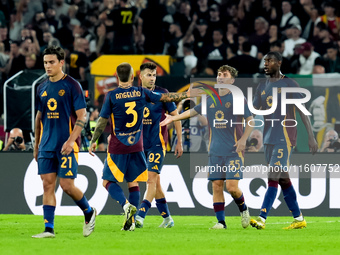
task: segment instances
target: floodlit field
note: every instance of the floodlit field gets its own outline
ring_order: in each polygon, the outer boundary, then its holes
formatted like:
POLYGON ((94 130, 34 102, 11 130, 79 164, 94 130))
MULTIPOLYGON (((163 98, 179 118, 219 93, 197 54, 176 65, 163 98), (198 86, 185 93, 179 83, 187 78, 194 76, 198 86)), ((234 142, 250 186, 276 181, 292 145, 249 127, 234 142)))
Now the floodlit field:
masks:
POLYGON ((55 222, 56 238, 52 239, 34 239, 30 236, 41 232, 44 226, 42 216, 24 215, 0 215, 0 255, 21 254, 29 255, 44 254, 48 255, 53 254, 63 255, 72 254, 84 254, 88 255, 105 254, 170 254, 174 255, 187 254, 243 254, 247 255, 256 254, 329 254, 339 254, 340 248, 340 218, 330 217, 307 217, 307 228, 299 230, 283 230, 282 228, 290 224, 292 217, 269 217, 265 230, 257 230, 250 226, 246 229, 242 229, 239 217, 227 217, 226 221, 228 226, 228 230, 208 230, 215 224, 215 217, 207 216, 173 216, 175 227, 171 229, 161 229, 157 227, 162 221, 161 216, 147 216, 143 229, 137 229, 133 232, 121 231, 123 216, 116 216, 98 215, 95 230, 88 239, 82 236, 82 227, 83 217, 75 216, 56 216, 55 222))

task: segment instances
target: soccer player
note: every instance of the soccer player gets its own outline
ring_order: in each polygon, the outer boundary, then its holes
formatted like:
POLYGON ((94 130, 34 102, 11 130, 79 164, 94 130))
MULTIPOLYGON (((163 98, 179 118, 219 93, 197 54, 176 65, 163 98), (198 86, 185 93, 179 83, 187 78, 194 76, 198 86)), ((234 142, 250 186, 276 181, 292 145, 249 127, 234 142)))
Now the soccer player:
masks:
MULTIPOLYGON (((166 151, 167 133, 167 128, 158 126, 161 120, 165 119, 165 112, 167 112, 174 116, 178 115, 177 106, 173 103, 166 103, 160 102, 154 103, 148 102, 144 110, 143 131, 143 140, 144 152, 147 159, 148 169, 148 174, 147 189, 143 200, 139 208, 138 214, 136 217, 136 227, 139 228, 143 227, 143 223, 152 201, 155 197, 157 208, 163 218, 163 223, 158 227, 165 228, 170 228, 174 226, 174 222, 170 214, 163 190, 160 183, 160 174, 166 151)), ((156 79, 156 70, 157 66, 152 62, 148 62, 140 65, 140 78, 142 82, 142 87, 158 93, 167 93, 169 92, 165 89, 155 85, 156 79)), ((179 141, 176 146, 175 153, 178 159, 183 154, 182 139, 182 129, 181 122, 175 122, 175 127, 177 134, 177 138, 179 141)))
MULTIPOLYGON (((123 182, 124 177, 128 183, 145 182, 148 180, 148 171, 146 163, 146 159, 143 150, 143 138, 142 134, 143 126, 143 113, 147 102, 152 102, 156 103, 160 101, 166 103, 175 101, 179 101, 187 97, 200 95, 198 89, 190 89, 186 92, 180 93, 156 93, 142 87, 133 87, 133 69, 129 63, 121 63, 117 68, 117 73, 119 84, 118 88, 109 92, 106 96, 91 142, 89 152, 92 156, 96 146, 96 141, 105 128, 109 117, 111 117, 111 137, 109 145, 107 158, 104 165, 103 174, 103 185, 107 190, 112 198, 119 202, 124 211, 124 221, 122 230, 134 230, 133 217, 137 210, 126 198, 118 182, 123 182)), ((134 187, 131 184, 129 188, 134 187)))
MULTIPOLYGON (((244 116, 237 116, 232 113, 233 105, 233 96, 228 88, 219 89, 219 95, 222 103, 213 104, 215 100, 211 97, 207 99, 207 117, 210 128, 211 139, 209 146, 209 168, 210 172, 208 180, 212 180, 213 196, 213 205, 216 217, 218 221, 211 229, 226 229, 224 206, 225 202, 223 191, 224 187, 224 181, 226 181, 226 187, 240 210, 242 227, 245 228, 249 226, 250 217, 248 208, 247 208, 242 191, 238 188, 238 183, 242 176, 241 168, 243 165, 243 154, 247 139, 252 129, 248 124, 253 118, 248 108, 246 99, 244 99, 244 106, 245 112, 244 116), (228 171, 211 171, 212 167, 227 167, 228 171), (246 128, 243 133, 243 122, 246 128), (228 121, 227 125, 225 120, 228 121)), ((223 65, 218 69, 217 84, 233 84, 238 73, 236 69, 227 65, 223 65)), ((165 120, 161 122, 161 126, 168 124, 172 122, 192 117, 201 113, 201 103, 192 109, 184 112, 176 116, 168 116, 165 120)))
POLYGON ((86 198, 80 189, 75 186, 74 181, 77 176, 78 156, 80 141, 80 134, 85 124, 86 118, 86 104, 82 89, 79 83, 71 77, 63 73, 62 69, 65 62, 65 52, 61 47, 50 46, 43 51, 44 67, 49 78, 38 87, 36 100, 37 112, 35 123, 35 136, 34 157, 38 163, 38 172, 43 182, 43 207, 45 226, 45 232, 32 236, 34 238, 54 238, 54 219, 56 203, 55 190, 57 176, 59 179, 61 188, 71 197, 84 213, 85 219, 83 230, 83 235, 86 237, 90 235, 95 228, 96 209, 90 206, 86 198))
MULTIPOLYGON (((264 132, 264 151, 266 160, 269 166, 274 170, 275 165, 279 171, 268 171, 268 188, 266 192, 259 217, 256 219, 251 219, 251 225, 258 229, 264 229, 266 219, 276 197, 278 185, 280 185, 282 189, 285 201, 294 218, 292 224, 284 229, 298 229, 306 227, 306 223, 298 205, 294 188, 290 180, 288 171, 283 170, 289 166, 289 160, 292 149, 296 144, 297 131, 294 121, 289 121, 289 119, 295 120, 295 111, 298 110, 308 133, 308 145, 313 154, 317 151, 318 147, 314 137, 309 118, 298 109, 291 105, 287 105, 287 111, 286 115, 281 115, 281 97, 278 96, 277 108, 273 114, 263 116, 265 120, 274 119, 278 121, 265 121, 264 132), (285 127, 280 124, 285 120, 285 127)), ((264 72, 270 77, 265 82, 261 82, 258 86, 254 97, 253 104, 255 108, 265 110, 271 108, 273 94, 271 90, 277 87, 280 94, 281 88, 290 87, 297 88, 298 84, 281 73, 280 69, 282 62, 282 55, 278 52, 269 52, 264 59, 264 72)), ((287 97, 299 99, 303 96, 299 93, 290 93, 287 97)))

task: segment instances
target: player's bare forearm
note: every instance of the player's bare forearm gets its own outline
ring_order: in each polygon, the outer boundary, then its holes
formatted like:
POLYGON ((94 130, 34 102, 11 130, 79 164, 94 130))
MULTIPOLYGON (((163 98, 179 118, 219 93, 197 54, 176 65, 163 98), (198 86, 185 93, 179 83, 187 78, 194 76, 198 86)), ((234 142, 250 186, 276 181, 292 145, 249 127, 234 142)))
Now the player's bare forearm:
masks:
POLYGON ((188 98, 187 92, 182 92, 180 93, 163 93, 161 98, 160 101, 163 102, 177 102, 182 100, 188 98))
POLYGON ((252 123, 253 117, 251 116, 249 117, 245 120, 246 122, 246 126, 243 134, 241 138, 245 139, 246 140, 247 140, 249 136, 253 129, 254 128, 247 123, 252 123))
POLYGON ((77 119, 74 126, 73 130, 68 140, 72 142, 74 142, 79 136, 86 123, 86 109, 84 108, 76 111, 77 119))
POLYGON ((236 152, 238 153, 244 151, 246 146, 246 141, 250 134, 253 128, 247 123, 253 119, 252 115, 245 120, 247 124, 246 125, 245 130, 241 138, 237 141, 235 145, 236 147, 236 152))
POLYGON ((96 125, 92 138, 90 144, 91 142, 91 144, 96 142, 105 129, 106 125, 107 125, 108 119, 101 117, 99 117, 99 118, 96 125))
POLYGON ((41 113, 42 112, 38 111, 35 119, 35 143, 34 147, 37 151, 39 146, 40 141, 41 129, 41 113))
POLYGON ((187 119, 191 117, 193 117, 199 114, 193 109, 189 109, 191 110, 188 110, 178 115, 174 116, 173 117, 173 121, 175 121, 187 119))
POLYGON ((311 122, 309 116, 307 116, 298 109, 301 119, 307 131, 309 139, 310 137, 314 137, 314 134, 313 134, 311 122))
MULTIPOLYGON (((177 136, 178 143, 182 143, 182 126, 180 121, 175 121, 174 124, 177 136)), ((169 114, 173 115, 171 116, 175 116, 179 115, 178 112, 177 108, 176 110, 175 110, 169 114)))
POLYGON ((311 152, 314 154, 316 153, 318 149, 318 145, 314 137, 314 136, 311 123, 309 116, 306 115, 299 110, 301 109, 298 109, 301 119, 307 131, 308 135, 308 144, 311 152))
POLYGON ((38 151, 40 142, 41 130, 41 113, 42 112, 38 111, 35 120, 35 141, 34 146, 33 155, 36 161, 37 161, 38 157, 38 151))

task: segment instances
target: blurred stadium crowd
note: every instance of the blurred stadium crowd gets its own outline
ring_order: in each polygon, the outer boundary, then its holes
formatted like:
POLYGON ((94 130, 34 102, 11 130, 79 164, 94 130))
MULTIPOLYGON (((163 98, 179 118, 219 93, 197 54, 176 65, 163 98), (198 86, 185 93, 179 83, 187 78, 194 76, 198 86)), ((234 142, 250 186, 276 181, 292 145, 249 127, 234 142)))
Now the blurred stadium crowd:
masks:
MULTIPOLYGON (((19 71, 25 69, 43 69, 42 52, 49 45, 59 45, 65 49, 67 54, 65 71, 80 82, 85 90, 89 87, 86 75, 90 71, 92 61, 104 54, 164 54, 183 61, 186 75, 193 77, 208 75, 214 76, 218 67, 225 64, 235 67, 241 76, 261 72, 263 67, 263 56, 270 51, 280 51, 283 56, 282 72, 302 75, 340 72, 340 1, 294 0, 289 1, 259 0, 83 0, 0 0, 0 70, 1 98, 4 81, 19 71)), ((4 112, 1 105, 0 115, 4 112)))

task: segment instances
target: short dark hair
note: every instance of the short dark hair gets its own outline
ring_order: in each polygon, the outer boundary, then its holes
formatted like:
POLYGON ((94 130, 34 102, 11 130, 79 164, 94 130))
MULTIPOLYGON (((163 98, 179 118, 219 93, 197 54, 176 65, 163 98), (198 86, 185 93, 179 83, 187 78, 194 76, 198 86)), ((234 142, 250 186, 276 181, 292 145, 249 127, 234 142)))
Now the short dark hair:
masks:
POLYGON ((43 56, 48 55, 56 55, 57 59, 60 61, 65 59, 65 52, 61 47, 52 45, 50 46, 49 46, 44 50, 43 55, 43 56))
POLYGON ((277 61, 282 61, 282 57, 281 53, 280 53, 276 51, 271 51, 273 52, 269 52, 265 55, 269 56, 269 55, 274 57, 277 61))
POLYGON ((147 63, 143 63, 140 67, 140 72, 144 71, 145 69, 156 70, 157 66, 155 63, 151 62, 145 62, 147 63))
POLYGON ((117 75, 120 81, 123 82, 128 82, 131 74, 132 68, 130 64, 125 62, 118 65, 116 72, 117 70, 117 75))

